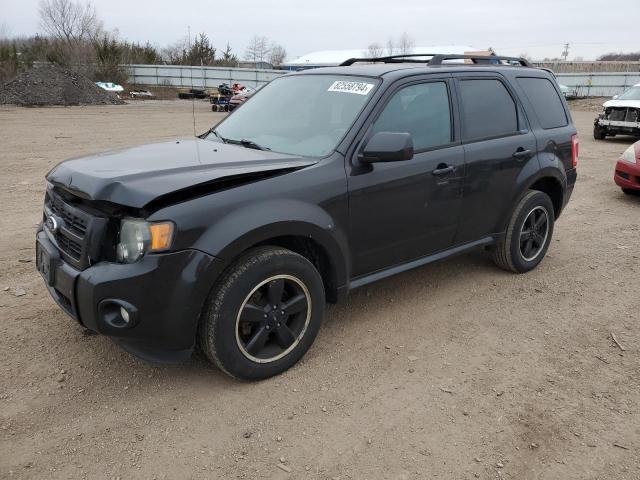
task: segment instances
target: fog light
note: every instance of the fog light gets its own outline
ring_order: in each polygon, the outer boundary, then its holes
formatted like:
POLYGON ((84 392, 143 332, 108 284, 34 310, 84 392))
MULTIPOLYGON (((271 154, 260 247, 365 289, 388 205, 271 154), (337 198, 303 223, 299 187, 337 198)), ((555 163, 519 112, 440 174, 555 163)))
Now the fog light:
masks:
POLYGON ((98 312, 99 320, 110 327, 117 329, 124 329, 133 328, 138 324, 139 318, 139 314, 137 308, 130 303, 119 299, 103 299, 98 305, 98 312))

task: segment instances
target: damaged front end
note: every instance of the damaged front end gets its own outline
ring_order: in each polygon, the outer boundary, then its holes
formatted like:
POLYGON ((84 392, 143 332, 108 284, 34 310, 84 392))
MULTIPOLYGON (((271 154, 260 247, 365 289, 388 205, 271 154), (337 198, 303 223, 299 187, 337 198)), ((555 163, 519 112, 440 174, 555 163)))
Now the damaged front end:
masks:
POLYGON ((601 134, 602 138, 605 136, 614 136, 617 134, 622 134, 640 136, 640 108, 620 106, 605 106, 603 112, 595 119, 594 126, 597 132, 601 134))

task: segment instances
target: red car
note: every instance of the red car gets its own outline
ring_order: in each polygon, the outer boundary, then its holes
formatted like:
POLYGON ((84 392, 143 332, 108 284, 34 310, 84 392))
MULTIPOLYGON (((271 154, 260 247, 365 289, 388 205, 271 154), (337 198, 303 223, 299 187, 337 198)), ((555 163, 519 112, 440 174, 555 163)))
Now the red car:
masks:
POLYGON ((640 140, 629 147, 622 155, 616 164, 614 178, 615 183, 622 188, 623 192, 629 194, 640 194, 640 140))

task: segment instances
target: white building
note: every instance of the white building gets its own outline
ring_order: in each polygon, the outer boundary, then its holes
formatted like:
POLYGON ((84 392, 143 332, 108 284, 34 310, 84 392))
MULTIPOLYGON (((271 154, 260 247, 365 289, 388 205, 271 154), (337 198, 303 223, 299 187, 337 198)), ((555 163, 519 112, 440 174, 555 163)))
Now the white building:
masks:
MULTIPOLYGON (((295 70, 303 68, 312 68, 332 66, 336 66, 345 61, 351 58, 366 58, 370 56, 368 49, 329 50, 312 52, 304 55, 294 60, 283 62, 282 68, 288 70, 295 70)), ((440 54, 463 54, 472 52, 476 53, 483 50, 475 47, 464 45, 446 45, 444 46, 436 46, 414 47, 411 53, 440 54)), ((386 48, 381 56, 388 56, 386 48)))

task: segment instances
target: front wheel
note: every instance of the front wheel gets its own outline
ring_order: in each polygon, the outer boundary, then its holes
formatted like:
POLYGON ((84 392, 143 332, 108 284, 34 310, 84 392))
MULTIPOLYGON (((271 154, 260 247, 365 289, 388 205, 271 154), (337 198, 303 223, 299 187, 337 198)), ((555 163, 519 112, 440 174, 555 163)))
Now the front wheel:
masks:
POLYGON ((607 134, 606 135, 606 130, 598 125, 594 125, 593 135, 595 140, 603 140, 606 138, 607 134))
POLYGON ((268 378, 283 372, 296 363, 310 347, 318 332, 324 312, 325 300, 322 278, 312 263, 297 253, 278 247, 260 247, 248 251, 229 267, 211 292, 199 326, 199 343, 205 355, 223 371, 236 378, 251 380, 268 378))
POLYGON ((552 237, 555 218, 552 201, 546 193, 538 191, 529 190, 519 202, 513 213, 504 237, 496 246, 493 254, 494 262, 501 268, 518 273, 523 273, 533 269, 542 261, 548 248, 552 237))

